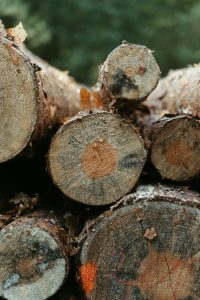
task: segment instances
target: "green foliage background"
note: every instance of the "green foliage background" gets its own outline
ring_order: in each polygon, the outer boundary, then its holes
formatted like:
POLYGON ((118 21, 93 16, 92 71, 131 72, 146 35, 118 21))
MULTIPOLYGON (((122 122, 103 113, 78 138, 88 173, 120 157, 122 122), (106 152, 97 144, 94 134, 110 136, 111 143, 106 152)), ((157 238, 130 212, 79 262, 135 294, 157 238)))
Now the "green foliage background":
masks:
POLYGON ((189 64, 200 62, 200 0, 165 0, 0 0, 0 17, 7 27, 14 27, 21 20, 28 34, 28 38, 27 42, 30 49, 40 56, 61 69, 68 69, 73 76, 78 80, 92 85, 97 80, 98 72, 98 65, 103 62, 110 51, 124 40, 135 43, 144 44, 151 49, 155 51, 155 55, 162 71, 163 75, 171 68, 176 68, 183 67, 189 64))

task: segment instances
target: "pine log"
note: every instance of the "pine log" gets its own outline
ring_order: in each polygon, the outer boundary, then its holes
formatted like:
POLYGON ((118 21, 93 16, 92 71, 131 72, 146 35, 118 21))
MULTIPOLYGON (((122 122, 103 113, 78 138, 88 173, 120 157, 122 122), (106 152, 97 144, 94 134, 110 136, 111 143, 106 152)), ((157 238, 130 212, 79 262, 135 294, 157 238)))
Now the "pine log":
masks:
POLYGON ((48 168, 55 184, 65 195, 78 202, 93 205, 102 205, 109 204, 119 199, 130 191, 135 185, 142 171, 146 158, 146 152, 141 139, 133 125, 119 116, 108 112, 100 111, 91 112, 80 114, 62 126, 53 139, 50 148, 48 158, 48 168))
POLYGON ((140 187, 135 193, 124 197, 119 205, 101 215, 91 227, 87 237, 82 246, 80 258, 81 263, 80 270, 80 276, 84 299, 97 300, 107 299, 118 300, 124 299, 157 300, 163 300, 200 299, 200 279, 199 275, 200 269, 200 196, 196 193, 178 188, 174 189, 169 187, 148 185, 140 187))
POLYGON ((62 124, 66 116, 74 115, 78 111, 80 102, 77 83, 70 77, 66 74, 50 66, 33 56, 29 57, 28 52, 24 51, 17 46, 13 41, 6 37, 0 36, 0 46, 1 58, 0 62, 1 78, 0 87, 1 109, 0 127, 1 131, 0 138, 0 163, 14 157, 18 154, 27 146, 32 148, 35 141, 41 140, 47 133, 58 127, 58 125, 62 124))
POLYGON ((157 85, 160 77, 160 70, 157 64, 155 59, 152 54, 152 51, 145 47, 140 45, 131 44, 124 42, 110 53, 105 61, 102 65, 100 69, 99 80, 101 86, 103 97, 112 100, 112 99, 131 100, 133 104, 133 102, 139 102, 144 101, 147 97, 157 85))
POLYGON ((146 140, 146 144, 150 145, 150 160, 161 175, 164 178, 176 181, 187 181, 192 179, 200 174, 200 164, 199 160, 200 148, 200 136, 199 132, 200 126, 199 120, 200 112, 199 96, 200 94, 199 82, 200 78, 200 66, 195 66, 184 69, 173 71, 159 82, 158 86, 152 94, 147 99, 146 104, 150 112, 150 116, 146 115, 143 120, 141 116, 139 123, 142 124, 142 137, 146 140))
POLYGON ((200 155, 200 121, 196 119, 189 116, 183 115, 178 116, 162 118, 158 121, 152 125, 151 136, 150 159, 153 164, 159 172, 162 177, 165 178, 176 181, 186 181, 192 179, 200 174, 200 163, 199 159, 200 155))
POLYGON ((200 94, 200 87, 199 83, 200 79, 200 65, 195 65, 195 66, 169 72, 169 73, 165 78, 161 79, 156 89, 152 93, 149 97, 146 102, 151 108, 152 113, 157 114, 158 110, 163 113, 176 115, 177 114, 185 114, 190 115, 193 117, 200 117, 200 100, 199 102, 200 94))
POLYGON ((36 300, 46 299, 55 293, 63 283, 68 275, 69 269, 69 261, 67 247, 67 241, 66 234, 63 229, 59 224, 55 217, 51 215, 44 217, 43 213, 28 215, 16 219, 0 231, 0 296, 9 300, 19 300, 23 299, 36 300))

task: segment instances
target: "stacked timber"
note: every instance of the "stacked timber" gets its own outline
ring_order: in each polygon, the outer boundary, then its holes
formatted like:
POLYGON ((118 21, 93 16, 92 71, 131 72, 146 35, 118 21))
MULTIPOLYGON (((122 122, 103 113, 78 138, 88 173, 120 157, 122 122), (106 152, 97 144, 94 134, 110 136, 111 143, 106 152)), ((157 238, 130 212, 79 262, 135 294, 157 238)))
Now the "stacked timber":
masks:
POLYGON ((98 83, 91 88, 78 83, 65 72, 51 66, 30 52, 23 44, 26 34, 22 25, 6 30, 0 21, 0 70, 2 75, 0 85, 0 256, 0 298, 11 300, 79 300, 83 299, 108 300, 161 300, 200 299, 199 269, 200 263, 200 192, 198 176, 200 172, 200 108, 199 95, 200 65, 172 72, 159 82, 160 70, 150 50, 144 46, 124 42, 112 51, 100 67, 98 83), (157 170, 157 177, 151 178, 152 164, 157 170), (182 183, 178 186, 175 182, 187 182, 187 186, 182 183))
POLYGON ((151 127, 150 141, 151 139, 150 154, 150 159, 163 178, 165 178, 176 181, 186 181, 192 179, 200 174, 200 163, 199 159, 200 155, 200 124, 199 120, 200 114, 200 88, 199 84, 200 76, 200 65, 170 72, 168 76, 162 79, 154 92, 150 96, 147 101, 151 114, 151 120, 148 125, 151 127))

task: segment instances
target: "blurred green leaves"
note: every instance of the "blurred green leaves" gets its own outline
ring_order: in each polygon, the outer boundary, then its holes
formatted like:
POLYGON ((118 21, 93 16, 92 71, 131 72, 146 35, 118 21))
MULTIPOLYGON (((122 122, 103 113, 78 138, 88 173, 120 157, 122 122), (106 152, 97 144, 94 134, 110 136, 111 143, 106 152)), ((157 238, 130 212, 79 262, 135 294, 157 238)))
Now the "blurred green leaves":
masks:
POLYGON ((91 84, 97 80, 98 72, 98 65, 103 62, 110 51, 124 40, 135 43, 143 44, 155 51, 155 55, 164 75, 171 68, 178 68, 200 61, 200 32, 199 28, 200 18, 200 4, 198 0, 124 0, 14 0, 0 0, 0 16, 8 27, 13 27, 21 20, 28 34, 28 45, 30 49, 53 64, 62 69, 68 69, 73 76, 80 81, 91 84))

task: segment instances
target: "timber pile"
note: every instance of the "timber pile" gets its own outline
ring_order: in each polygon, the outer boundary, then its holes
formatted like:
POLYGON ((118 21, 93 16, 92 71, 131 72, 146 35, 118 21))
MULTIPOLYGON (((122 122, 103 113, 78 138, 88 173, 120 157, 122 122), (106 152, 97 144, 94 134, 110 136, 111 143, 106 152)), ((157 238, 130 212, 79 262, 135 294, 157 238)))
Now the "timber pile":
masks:
POLYGON ((162 300, 200 299, 200 189, 198 177, 200 173, 200 69, 199 65, 181 70, 173 71, 159 82, 160 70, 150 50, 144 46, 130 44, 125 41, 110 53, 100 68, 97 85, 91 88, 78 83, 65 72, 56 69, 31 53, 23 44, 26 34, 21 23, 15 28, 5 30, 0 21, 0 68, 1 72, 0 91, 0 200, 0 298, 11 300, 41 300, 45 299, 64 300, 94 299, 99 300, 137 299, 162 300))

